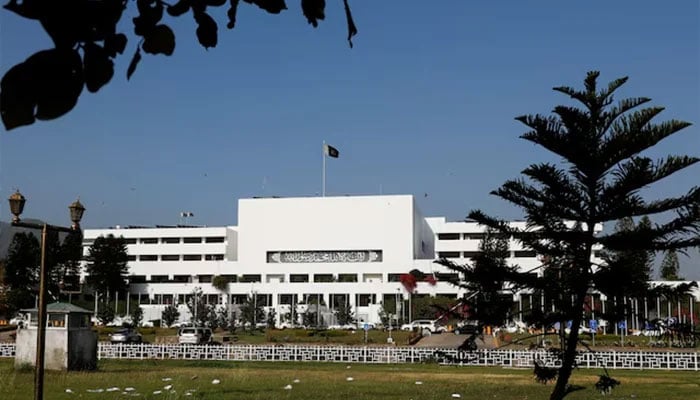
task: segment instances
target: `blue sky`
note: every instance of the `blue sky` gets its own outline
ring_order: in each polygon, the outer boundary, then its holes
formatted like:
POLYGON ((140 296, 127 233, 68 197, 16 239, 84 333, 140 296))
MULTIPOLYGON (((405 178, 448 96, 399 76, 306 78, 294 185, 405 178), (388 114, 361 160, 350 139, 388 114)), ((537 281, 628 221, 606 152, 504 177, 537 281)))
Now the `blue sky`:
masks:
MULTIPOLYGON (((0 194, 4 200, 16 186, 30 199, 25 214, 58 223, 67 223, 66 207, 78 194, 87 208, 84 227, 136 224, 176 224, 181 210, 195 213, 190 223, 213 225, 236 224, 237 199, 260 195, 311 196, 321 192, 321 142, 325 140, 340 150, 340 158, 328 161, 327 194, 332 195, 357 194, 415 194, 424 214, 460 220, 474 207, 507 218, 522 218, 520 211, 487 193, 532 163, 551 159, 545 151, 517 138, 525 130, 513 117, 529 113, 546 113, 567 99, 550 89, 561 84, 579 87, 587 70, 601 70, 604 83, 620 76, 631 77, 620 96, 647 96, 667 108, 661 119, 677 118, 700 124, 700 4, 696 1, 477 2, 375 1, 351 1, 359 32, 353 49, 348 49, 342 1, 328 1, 326 20, 316 30, 307 24, 297 1, 288 1, 289 10, 276 16, 241 2, 236 29, 227 31, 224 6, 212 13, 220 26, 218 47, 205 51, 197 42, 191 15, 171 20, 178 40, 173 57, 145 55, 131 81, 125 80, 125 70, 137 44, 129 18, 123 18, 123 29, 131 38, 125 53, 117 61, 113 81, 96 94, 84 93, 75 109, 62 119, 0 133, 0 194)), ((0 74, 51 43, 38 24, 2 10, 0 14, 0 74)), ((696 124, 659 145, 650 154, 658 157, 672 152, 700 156, 700 129, 696 124)), ((698 183, 696 167, 645 191, 649 198, 678 193, 698 183)), ((700 256, 683 260, 684 274, 700 279, 700 256)), ((0 210, 5 221, 9 212, 3 201, 0 210)), ((135 11, 132 2, 127 17, 135 11)))

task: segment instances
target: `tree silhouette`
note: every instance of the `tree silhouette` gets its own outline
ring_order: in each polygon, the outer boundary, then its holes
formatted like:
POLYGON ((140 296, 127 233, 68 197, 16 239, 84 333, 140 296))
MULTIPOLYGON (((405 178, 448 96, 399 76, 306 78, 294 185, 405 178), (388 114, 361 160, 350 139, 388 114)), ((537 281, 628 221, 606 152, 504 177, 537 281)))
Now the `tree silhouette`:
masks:
POLYGON ((674 281, 683 280, 680 276, 680 267, 679 262, 678 255, 676 251, 672 249, 666 252, 660 268, 660 275, 661 279, 670 281, 674 281))
POLYGON ((101 236, 95 239, 88 251, 88 262, 86 271, 89 276, 88 280, 93 287, 102 294, 106 294, 123 291, 127 289, 126 277, 128 273, 128 257, 125 238, 117 237, 111 234, 107 236, 101 236))
MULTIPOLYGON (((598 71, 588 72, 583 91, 568 87, 553 88, 579 103, 581 108, 561 105, 554 108, 552 116, 532 115, 515 118, 531 129, 520 137, 543 147, 562 159, 560 164, 548 163, 532 164, 521 172, 526 178, 508 181, 491 193, 524 209, 527 221, 527 229, 519 229, 478 211, 469 212, 469 218, 518 240, 542 257, 542 271, 536 276, 522 272, 518 274, 503 274, 501 278, 516 286, 535 288, 557 288, 559 295, 547 300, 558 302, 554 315, 542 314, 541 320, 570 321, 573 327, 579 327, 582 321, 588 295, 594 289, 604 293, 621 292, 624 296, 646 291, 646 280, 629 280, 628 263, 616 262, 593 265, 592 258, 594 247, 600 246, 616 252, 680 249, 700 246, 700 188, 694 186, 685 194, 675 197, 645 201, 639 193, 642 189, 698 162, 698 158, 686 156, 671 156, 655 161, 639 154, 691 124, 687 122, 672 120, 656 124, 651 121, 663 111, 662 107, 638 108, 651 100, 643 97, 613 101, 613 93, 627 81, 627 77, 614 80, 605 87, 598 88, 598 71), (660 214, 669 217, 667 222, 606 234, 597 233, 600 224, 627 218, 660 214)), ((551 399, 559 400, 575 389, 568 382, 574 367, 579 339, 578 329, 572 329, 562 342, 561 361, 551 399)), ((608 385, 611 379, 603 375, 598 385, 608 385)))
MULTIPOLYGON (((10 69, 0 81, 0 112, 5 129, 10 130, 20 126, 33 124, 37 120, 49 120, 57 118, 72 110, 84 88, 93 93, 98 91, 111 80, 114 74, 114 59, 125 52, 128 40, 125 34, 117 31, 117 27, 128 4, 134 3, 126 0, 9 0, 4 8, 24 18, 37 20, 54 42, 54 48, 40 51, 10 69)), ((126 72, 127 80, 133 75, 142 58, 142 51, 148 54, 169 56, 174 53, 176 45, 175 34, 169 26, 162 22, 165 11, 171 19, 191 13, 197 25, 196 34, 199 43, 206 49, 217 46, 218 40, 218 25, 209 12, 214 8, 226 6, 227 0, 179 0, 171 4, 161 0, 135 0, 138 16, 133 18, 134 34, 140 38, 126 72)), ((309 23, 315 28, 325 17, 325 0, 301 0, 301 10, 309 23)), ((273 14, 278 14, 287 8, 285 0, 242 0, 273 14)), ((343 0, 348 30, 348 42, 352 48, 352 37, 358 33, 347 0, 343 0)), ((232 30, 235 25, 239 0, 229 0, 227 12, 228 19, 227 28, 232 30)))

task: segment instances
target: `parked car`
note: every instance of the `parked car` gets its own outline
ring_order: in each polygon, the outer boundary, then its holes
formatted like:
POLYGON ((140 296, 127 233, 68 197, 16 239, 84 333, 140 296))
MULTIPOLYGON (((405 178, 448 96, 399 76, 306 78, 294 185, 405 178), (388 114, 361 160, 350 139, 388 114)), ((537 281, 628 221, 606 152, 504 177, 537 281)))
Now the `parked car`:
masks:
POLYGON ((463 334, 471 335, 474 334, 481 334, 481 327, 478 321, 472 320, 464 320, 457 323, 453 333, 458 334, 456 335, 463 334))
POLYGON ((358 328, 356 325, 352 324, 346 324, 342 325, 329 325, 328 328, 330 330, 357 330, 358 328))
POLYGON ((412 331, 418 329, 422 333, 441 333, 446 332, 447 329, 443 326, 437 325, 435 321, 431 320, 415 320, 410 323, 402 325, 400 330, 407 331, 412 331))
POLYGON ((140 333, 133 329, 129 328, 123 328, 115 331, 109 335, 111 343, 142 343, 142 337, 140 333))
POLYGON ((11 325, 15 325, 19 328, 22 328, 26 322, 23 316, 21 315, 17 315, 17 316, 11 319, 10 318, 9 324, 11 325))
POLYGON ((181 328, 178 332, 178 342, 181 344, 206 344, 211 342, 212 338, 212 331, 210 328, 200 327, 187 327, 181 328))

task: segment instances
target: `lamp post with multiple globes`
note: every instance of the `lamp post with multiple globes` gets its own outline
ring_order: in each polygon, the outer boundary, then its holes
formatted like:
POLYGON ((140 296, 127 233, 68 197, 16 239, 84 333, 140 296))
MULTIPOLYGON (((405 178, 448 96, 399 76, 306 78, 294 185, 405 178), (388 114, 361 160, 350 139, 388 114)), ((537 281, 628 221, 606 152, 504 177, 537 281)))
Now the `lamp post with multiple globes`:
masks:
POLYGON ((52 225, 44 223, 42 224, 23 222, 19 219, 23 211, 26 199, 19 191, 17 191, 9 197, 10 210, 13 216, 11 225, 14 226, 41 230, 41 250, 39 282, 38 317, 35 376, 35 400, 43 400, 43 394, 44 360, 46 326, 47 322, 46 307, 47 267, 46 263, 47 253, 47 237, 49 232, 66 232, 68 233, 80 230, 80 224, 85 208, 78 199, 69 206, 70 216, 72 223, 70 228, 52 225))

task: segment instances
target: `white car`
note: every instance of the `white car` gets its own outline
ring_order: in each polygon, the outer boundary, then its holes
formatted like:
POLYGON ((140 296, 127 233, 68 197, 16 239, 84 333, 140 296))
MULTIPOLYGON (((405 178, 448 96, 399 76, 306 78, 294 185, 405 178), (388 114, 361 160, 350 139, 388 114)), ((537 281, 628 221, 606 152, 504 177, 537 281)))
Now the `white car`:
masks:
POLYGON ((21 316, 18 315, 17 317, 11 319, 9 322, 10 325, 15 325, 20 328, 22 328, 25 323, 25 319, 21 316))
POLYGON ((410 323, 402 325, 401 328, 402 331, 412 331, 418 329, 422 333, 441 333, 446 332, 446 328, 444 326, 440 326, 435 323, 435 321, 429 320, 415 320, 410 323))
POLYGON ((212 331, 210 328, 196 327, 188 327, 182 328, 178 331, 178 342, 181 344, 193 344, 197 345, 210 343, 212 338, 212 331))

